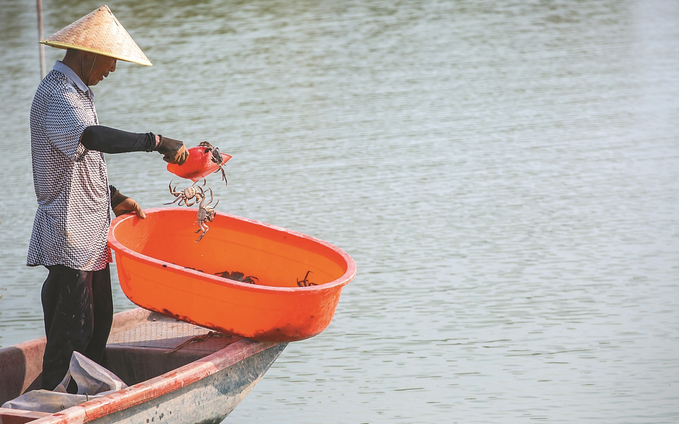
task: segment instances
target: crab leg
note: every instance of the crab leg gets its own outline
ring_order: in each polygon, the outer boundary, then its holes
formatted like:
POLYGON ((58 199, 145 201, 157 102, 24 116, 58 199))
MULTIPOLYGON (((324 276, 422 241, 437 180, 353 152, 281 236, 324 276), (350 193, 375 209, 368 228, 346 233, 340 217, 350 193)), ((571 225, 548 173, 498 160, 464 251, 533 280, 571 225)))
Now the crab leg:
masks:
POLYGON ((199 224, 201 227, 202 228, 196 231, 196 233, 197 233, 201 231, 201 229, 203 229, 203 233, 200 236, 198 240, 195 241, 198 242, 199 242, 207 232, 208 232, 209 228, 208 226, 203 224, 204 223, 199 223, 199 224), (204 230, 203 228, 204 225, 204 230))
POLYGON ((213 172, 216 173, 220 171, 221 171, 222 176, 222 180, 225 181, 225 184, 228 188, 228 181, 224 170, 222 166, 221 166, 216 170, 213 172))

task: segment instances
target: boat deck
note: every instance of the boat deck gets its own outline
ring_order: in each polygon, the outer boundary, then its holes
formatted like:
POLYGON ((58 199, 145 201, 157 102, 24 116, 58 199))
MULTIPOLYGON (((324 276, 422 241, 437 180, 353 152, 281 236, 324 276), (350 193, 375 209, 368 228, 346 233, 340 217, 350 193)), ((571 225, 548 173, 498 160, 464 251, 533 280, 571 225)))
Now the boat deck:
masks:
MULTIPOLYGON (((170 424, 185 424, 191 422, 221 422, 252 389, 284 349, 287 343, 259 342, 217 332, 143 309, 137 309, 115 314, 103 365, 131 387, 65 409, 55 414, 0 408, 0 424, 22 424, 36 419, 45 424, 61 424, 69 422, 95 422, 99 424, 137 424, 163 418, 170 424), (186 405, 202 405, 199 410, 186 405)), ((0 350, 0 404, 40 385, 40 375, 45 339, 41 338, 0 350)))
POLYGON ((130 386, 165 373, 225 348, 225 347, 242 339, 240 337, 221 334, 205 328, 171 318, 154 312, 143 311, 135 319, 122 325, 115 325, 108 340, 105 362, 105 366, 130 386))
POLYGON ((219 350, 236 341, 242 339, 239 337, 226 335, 195 325, 164 316, 152 311, 145 322, 140 322, 133 326, 125 327, 112 331, 107 343, 107 347, 139 347, 163 349, 171 351, 178 348, 191 351, 206 351, 213 352, 219 350))
MULTIPOLYGON (((240 340, 240 337, 220 334, 205 328, 184 322, 153 312, 141 309, 136 309, 115 315, 112 329, 108 342, 104 366, 118 376, 129 386, 152 378, 218 351, 240 340)), ((0 405, 6 401, 14 398, 27 391, 39 388, 45 341, 44 337, 0 350, 0 360, 3 364, 0 388, 0 405)))

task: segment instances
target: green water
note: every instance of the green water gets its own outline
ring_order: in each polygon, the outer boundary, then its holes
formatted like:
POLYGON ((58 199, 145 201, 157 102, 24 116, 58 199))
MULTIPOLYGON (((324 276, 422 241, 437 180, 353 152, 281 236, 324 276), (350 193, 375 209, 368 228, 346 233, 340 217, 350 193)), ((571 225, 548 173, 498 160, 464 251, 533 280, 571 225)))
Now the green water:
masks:
MULTIPOLYGON (((119 62, 117 71, 95 88, 100 123, 131 131, 153 131, 194 145, 206 139, 234 157, 227 165, 228 188, 213 183, 220 210, 309 234, 342 247, 357 261, 359 275, 344 290, 333 323, 320 336, 290 345, 261 382, 225 422, 330 423, 524 423, 540 420, 552 423, 673 423, 679 420, 679 95, 679 4, 675 1, 385 1, 129 1, 107 3, 153 63, 149 68, 119 62)), ((43 335, 39 293, 46 271, 23 266, 36 204, 31 181, 28 114, 39 73, 35 2, 4 0, 0 10, 0 116, 0 175, 2 179, 0 219, 0 347, 43 335)), ((148 208, 167 202, 170 175, 156 153, 107 156, 110 182, 148 208)), ((44 0, 46 35, 101 6, 97 2, 44 0)), ((114 281, 116 310, 132 308, 114 281)), ((48 69, 63 52, 47 48, 48 69)))

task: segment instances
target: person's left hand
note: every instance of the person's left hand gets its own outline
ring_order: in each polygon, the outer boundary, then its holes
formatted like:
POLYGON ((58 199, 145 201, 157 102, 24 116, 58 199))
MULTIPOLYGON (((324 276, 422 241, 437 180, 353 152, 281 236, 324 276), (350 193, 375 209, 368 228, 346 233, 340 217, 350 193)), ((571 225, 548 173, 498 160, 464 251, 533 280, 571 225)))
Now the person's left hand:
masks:
POLYGON ((116 216, 116 217, 129 212, 135 212, 139 218, 144 219, 145 215, 138 203, 133 199, 128 197, 117 205, 113 210, 116 216))

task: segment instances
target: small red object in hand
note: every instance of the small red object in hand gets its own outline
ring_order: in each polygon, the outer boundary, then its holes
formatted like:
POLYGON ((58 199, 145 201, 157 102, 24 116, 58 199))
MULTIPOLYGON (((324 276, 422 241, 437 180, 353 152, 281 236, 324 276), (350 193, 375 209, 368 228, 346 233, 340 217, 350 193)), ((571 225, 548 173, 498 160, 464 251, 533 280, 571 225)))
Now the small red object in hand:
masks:
POLYGON ((198 146, 188 149, 189 157, 183 165, 171 164, 167 164, 167 170, 182 178, 189 179, 195 182, 220 169, 225 182, 227 180, 223 169, 221 167, 233 157, 227 154, 221 153, 218 148, 213 146, 207 142, 201 142, 198 146))

